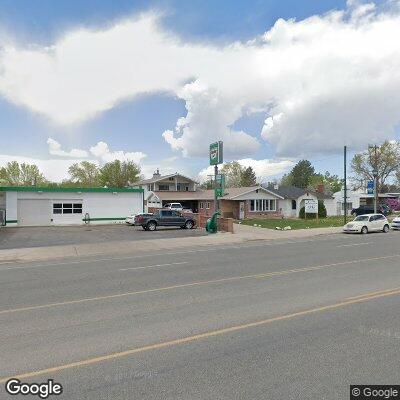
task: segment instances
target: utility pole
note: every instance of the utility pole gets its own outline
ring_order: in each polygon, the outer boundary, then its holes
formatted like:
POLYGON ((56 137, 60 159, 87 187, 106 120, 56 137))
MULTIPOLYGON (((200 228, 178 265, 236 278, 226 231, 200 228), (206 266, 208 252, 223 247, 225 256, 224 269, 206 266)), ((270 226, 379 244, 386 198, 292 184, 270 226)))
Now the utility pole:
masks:
POLYGON ((348 223, 347 222, 347 212, 348 214, 347 205, 347 146, 344 146, 344 180, 343 178, 344 186, 344 224, 348 223))
POLYGON ((374 166, 373 170, 374 184, 374 211, 375 215, 377 213, 378 203, 378 166, 377 149, 377 145, 374 145, 374 166))

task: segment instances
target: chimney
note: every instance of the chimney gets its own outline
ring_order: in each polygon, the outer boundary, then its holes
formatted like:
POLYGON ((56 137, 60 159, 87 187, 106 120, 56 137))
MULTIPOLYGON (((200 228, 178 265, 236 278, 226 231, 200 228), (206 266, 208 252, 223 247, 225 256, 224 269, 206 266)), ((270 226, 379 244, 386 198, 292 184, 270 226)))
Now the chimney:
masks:
POLYGON ((323 194, 325 191, 325 189, 324 184, 318 184, 317 188, 316 192, 317 190, 317 193, 319 193, 323 194))
POLYGON ((158 168, 157 169, 153 174, 153 178, 157 178, 161 177, 161 175, 158 168))

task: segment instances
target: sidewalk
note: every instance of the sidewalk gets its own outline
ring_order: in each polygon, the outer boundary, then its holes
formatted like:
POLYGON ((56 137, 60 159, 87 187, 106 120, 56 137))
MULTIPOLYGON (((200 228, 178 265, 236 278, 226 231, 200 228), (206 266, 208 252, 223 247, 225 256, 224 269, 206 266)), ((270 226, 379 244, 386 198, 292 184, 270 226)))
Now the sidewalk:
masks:
POLYGON ((235 234, 225 233, 211 234, 206 236, 182 238, 153 239, 138 241, 111 241, 99 243, 93 243, 29 248, 0 250, 0 264, 9 262, 28 261, 36 261, 49 259, 77 257, 100 255, 133 255, 164 250, 169 250, 208 246, 238 244, 249 242, 256 240, 267 240, 306 238, 321 235, 333 234, 341 232, 341 228, 321 228, 287 231, 278 231, 235 224, 235 234))

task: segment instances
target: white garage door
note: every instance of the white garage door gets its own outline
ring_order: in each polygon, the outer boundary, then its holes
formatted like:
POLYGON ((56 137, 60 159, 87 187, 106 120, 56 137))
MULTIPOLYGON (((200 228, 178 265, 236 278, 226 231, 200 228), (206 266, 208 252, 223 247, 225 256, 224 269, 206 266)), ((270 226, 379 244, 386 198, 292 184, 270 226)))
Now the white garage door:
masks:
POLYGON ((49 200, 44 200, 18 199, 18 225, 25 226, 33 226, 50 225, 51 221, 51 217, 50 208, 51 205, 49 200))

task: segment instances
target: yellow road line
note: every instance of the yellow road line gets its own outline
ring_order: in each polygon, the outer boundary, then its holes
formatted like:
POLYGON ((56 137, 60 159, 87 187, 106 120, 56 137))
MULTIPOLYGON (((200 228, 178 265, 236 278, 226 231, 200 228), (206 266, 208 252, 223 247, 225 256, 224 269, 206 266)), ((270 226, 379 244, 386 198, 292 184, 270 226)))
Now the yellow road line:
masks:
POLYGON ((270 277, 295 273, 306 272, 316 270, 320 270, 333 267, 342 266, 370 261, 375 261, 385 259, 400 257, 400 254, 385 256, 353 260, 337 263, 328 264, 316 266, 311 266, 302 268, 271 272, 262 274, 257 274, 241 276, 237 276, 212 280, 194 282, 157 288, 122 293, 111 295, 80 299, 32 306, 4 310, 0 311, 0 315, 49 308, 67 305, 77 304, 95 301, 106 300, 143 294, 160 292, 183 288, 207 285, 212 284, 249 279, 264 279, 270 277))
POLYGON ((361 295, 346 298, 346 300, 351 300, 361 298, 367 296, 383 293, 395 291, 400 290, 400 287, 395 287, 393 288, 382 290, 360 294, 361 295))
POLYGON ((240 331, 247 329, 266 325, 275 322, 292 319, 298 317, 312 314, 320 312, 332 310, 346 306, 363 302, 383 297, 395 295, 400 295, 400 290, 367 296, 357 299, 344 301, 338 303, 292 313, 266 319, 263 320, 216 330, 173 340, 149 345, 132 349, 83 360, 48 368, 29 372, 14 376, 0 378, 0 384, 7 382, 9 379, 14 378, 21 380, 38 376, 52 374, 65 370, 92 365, 105 361, 109 361, 149 351, 161 349, 177 345, 194 342, 200 340, 223 335, 240 331))

